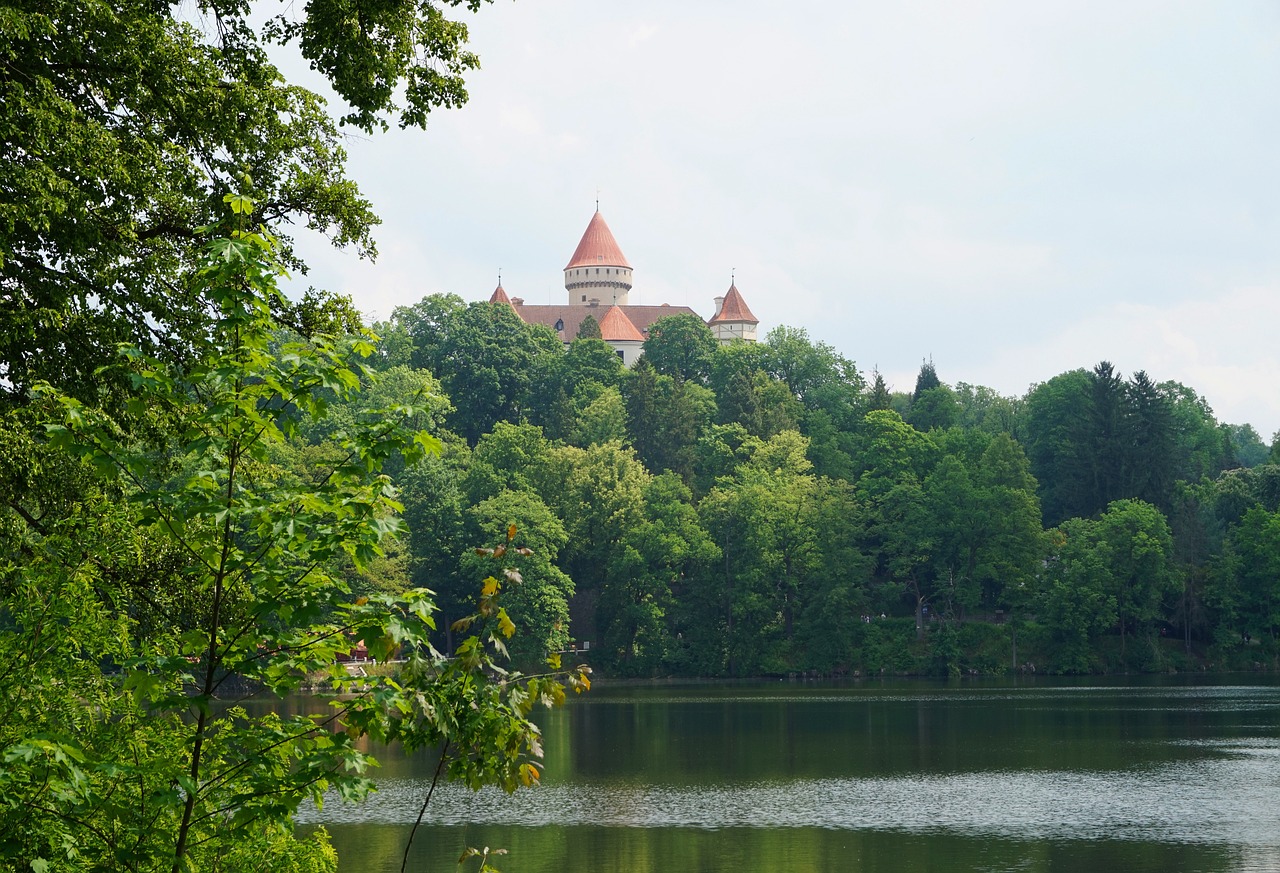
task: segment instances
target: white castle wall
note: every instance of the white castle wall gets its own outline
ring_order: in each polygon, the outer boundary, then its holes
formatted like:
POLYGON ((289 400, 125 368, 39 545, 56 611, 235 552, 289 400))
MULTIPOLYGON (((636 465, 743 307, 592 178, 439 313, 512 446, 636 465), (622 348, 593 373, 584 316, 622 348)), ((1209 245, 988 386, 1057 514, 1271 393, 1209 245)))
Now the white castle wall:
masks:
POLYGON ((627 305, 629 292, 632 286, 632 269, 623 267, 603 265, 599 266, 576 267, 565 270, 565 286, 568 293, 568 304, 584 304, 595 298, 603 305, 615 304, 627 305))
POLYGON ((740 322, 722 322, 711 325, 713 333, 722 344, 727 344, 735 340, 740 340, 748 342, 757 342, 757 325, 740 322))

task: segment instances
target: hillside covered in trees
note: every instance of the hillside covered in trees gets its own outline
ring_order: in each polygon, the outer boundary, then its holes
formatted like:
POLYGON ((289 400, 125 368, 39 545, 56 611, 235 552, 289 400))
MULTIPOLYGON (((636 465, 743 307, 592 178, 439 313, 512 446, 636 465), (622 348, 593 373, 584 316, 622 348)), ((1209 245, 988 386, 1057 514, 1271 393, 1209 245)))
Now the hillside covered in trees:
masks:
POLYGON ((640 364, 628 371, 601 340, 583 336, 566 348, 546 328, 524 325, 508 307, 435 294, 374 327, 384 337, 376 361, 385 378, 377 392, 421 389, 434 398, 432 427, 446 445, 441 455, 399 477, 409 533, 398 556, 365 581, 373 587, 425 586, 437 591, 447 620, 463 611, 475 570, 468 546, 515 522, 537 557, 515 599, 523 628, 515 649, 526 656, 588 643, 591 663, 615 676, 746 676, 796 673, 1164 670, 1274 665, 1280 610, 1280 448, 1266 446, 1251 427, 1221 424, 1195 389, 1138 372, 1125 377, 1106 362, 1055 376, 1015 398, 961 382, 946 385, 927 361, 910 393, 898 393, 801 329, 779 326, 761 343, 720 346, 694 316, 675 316, 655 324, 640 364))

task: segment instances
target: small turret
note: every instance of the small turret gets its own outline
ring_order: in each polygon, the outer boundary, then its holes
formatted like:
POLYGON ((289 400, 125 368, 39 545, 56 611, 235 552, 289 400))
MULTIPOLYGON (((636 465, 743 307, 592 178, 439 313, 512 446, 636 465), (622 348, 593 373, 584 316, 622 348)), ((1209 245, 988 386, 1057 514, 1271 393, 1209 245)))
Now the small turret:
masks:
POLYGON ((757 342, 757 329, 759 322, 751 312, 734 282, 731 286, 725 296, 715 298, 716 311, 708 323, 713 333, 721 344, 727 344, 735 340, 757 342))
POLYGON ((628 367, 632 366, 643 351, 644 336, 619 306, 615 305, 610 307, 599 321, 599 325, 602 339, 611 346, 628 367))
POLYGON ((511 306, 511 302, 500 282, 489 299, 488 303, 503 303, 511 306))

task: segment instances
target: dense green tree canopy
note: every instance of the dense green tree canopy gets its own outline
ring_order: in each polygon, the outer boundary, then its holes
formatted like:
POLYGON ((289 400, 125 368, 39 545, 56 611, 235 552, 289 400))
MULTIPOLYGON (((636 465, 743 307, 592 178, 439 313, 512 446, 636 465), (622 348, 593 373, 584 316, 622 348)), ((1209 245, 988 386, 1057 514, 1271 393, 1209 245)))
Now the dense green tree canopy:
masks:
POLYGON ((1269 448, 1254 428, 1248 424, 1241 425, 1228 425, 1227 428, 1237 460, 1241 466, 1253 467, 1268 461, 1269 448))
POLYGON ((525 325, 509 306, 477 302, 466 304, 454 295, 432 295, 414 306, 397 308, 392 319, 413 338, 415 366, 428 370, 439 378, 449 396, 466 396, 469 402, 456 406, 449 419, 449 427, 473 444, 501 421, 519 421, 533 402, 535 377, 551 365, 546 362, 562 355, 562 344, 546 327, 525 325))
POLYGON ((698 316, 686 313, 659 319, 650 326, 644 345, 644 356, 658 373, 686 381, 705 383, 709 377, 717 346, 717 342, 706 323, 698 316))
MULTIPOLYGON (((478 8, 479 0, 362 4, 357 28, 344 3, 313 2, 298 10, 278 4, 211 0, 193 6, 135 0, 7 0, 0 8, 0 274, 0 384, 19 396, 37 379, 48 379, 88 397, 119 341, 171 358, 190 355, 205 339, 210 302, 190 276, 199 254, 198 230, 217 221, 225 194, 232 189, 256 197, 260 217, 276 228, 294 224, 321 231, 337 245, 372 255, 374 212, 345 173, 339 130, 318 96, 286 81, 268 57, 271 43, 293 43, 349 105, 343 121, 369 132, 394 116, 403 124, 423 125, 432 109, 466 101, 461 75, 478 62, 465 48, 466 26, 443 15, 447 6, 478 8)), ((352 308, 319 295, 297 304, 276 303, 278 313, 304 333, 333 323, 357 324, 352 308)))

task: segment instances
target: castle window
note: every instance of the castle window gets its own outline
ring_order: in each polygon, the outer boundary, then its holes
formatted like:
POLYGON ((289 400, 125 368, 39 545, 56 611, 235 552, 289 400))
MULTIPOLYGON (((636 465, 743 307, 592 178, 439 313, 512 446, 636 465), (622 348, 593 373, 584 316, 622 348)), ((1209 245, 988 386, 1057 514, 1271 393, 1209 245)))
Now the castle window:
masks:
POLYGON ((583 295, 582 295, 581 299, 584 304, 587 300, 587 298, 585 294, 583 295))
POLYGON ((621 350, 616 350, 616 354, 620 359, 624 359, 624 352, 621 350))

